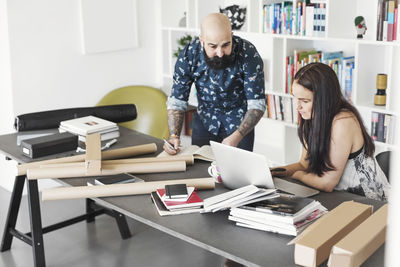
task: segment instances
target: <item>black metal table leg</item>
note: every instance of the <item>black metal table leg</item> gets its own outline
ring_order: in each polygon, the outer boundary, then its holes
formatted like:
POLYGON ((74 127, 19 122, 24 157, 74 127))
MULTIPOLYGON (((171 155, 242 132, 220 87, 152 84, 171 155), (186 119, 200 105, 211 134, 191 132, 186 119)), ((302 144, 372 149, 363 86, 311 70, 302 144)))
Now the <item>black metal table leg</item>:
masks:
POLYGON ((11 230, 15 229, 18 214, 20 206, 22 195, 25 180, 26 176, 16 176, 15 178, 14 185, 11 197, 9 206, 8 213, 4 229, 3 236, 0 249, 1 252, 9 250, 11 247, 13 236, 11 233, 11 230))
MULTIPOLYGON (((86 213, 89 214, 94 212, 95 211, 94 204, 95 202, 91 199, 87 198, 86 201, 86 213)), ((95 220, 95 216, 97 215, 90 215, 86 220, 87 223, 94 222, 95 220)))
POLYGON ((34 267, 40 267, 45 266, 45 259, 44 250, 43 237, 40 206, 39 199, 38 185, 37 180, 27 180, 28 198, 29 209, 32 240, 32 245, 34 260, 34 267))
POLYGON ((113 213, 113 217, 115 218, 121 235, 122 239, 127 239, 131 237, 131 233, 129 229, 125 215, 114 210, 111 212, 113 213))

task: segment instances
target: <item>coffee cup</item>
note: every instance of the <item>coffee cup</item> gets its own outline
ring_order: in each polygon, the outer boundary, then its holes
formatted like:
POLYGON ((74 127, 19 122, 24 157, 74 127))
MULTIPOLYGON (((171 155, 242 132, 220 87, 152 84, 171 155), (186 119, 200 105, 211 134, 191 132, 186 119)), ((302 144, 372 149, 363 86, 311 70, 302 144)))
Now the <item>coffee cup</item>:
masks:
POLYGON ((221 183, 222 181, 221 177, 220 172, 216 164, 216 161, 213 161, 209 167, 208 170, 209 175, 213 177, 217 183, 221 183))

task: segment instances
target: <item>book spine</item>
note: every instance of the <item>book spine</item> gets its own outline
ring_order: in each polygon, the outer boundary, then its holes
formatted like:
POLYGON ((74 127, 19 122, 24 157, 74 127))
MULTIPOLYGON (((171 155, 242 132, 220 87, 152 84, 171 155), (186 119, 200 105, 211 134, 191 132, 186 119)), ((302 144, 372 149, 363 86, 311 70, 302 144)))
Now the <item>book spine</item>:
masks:
POLYGON ((397 27, 396 36, 396 40, 400 40, 400 24, 399 26, 400 18, 400 3, 397 8, 397 22, 396 26, 397 24, 396 29, 397 27))
POLYGON ((302 5, 302 12, 301 29, 301 35, 304 36, 306 35, 306 13, 307 15, 306 8, 306 0, 303 0, 302 5))
POLYGON ((390 0, 388 4, 388 13, 387 20, 388 26, 387 33, 387 41, 393 41, 393 35, 394 17, 394 8, 395 4, 394 0, 390 0))
POLYGON ((384 4, 383 22, 383 31, 382 33, 383 37, 383 41, 387 41, 388 24, 388 10, 389 2, 387 1, 385 1, 384 4))
POLYGON ((395 41, 397 40, 398 22, 398 7, 396 7, 394 11, 394 18, 393 33, 393 40, 395 41))
POLYGON ((395 128, 396 117, 395 116, 391 116, 390 119, 390 123, 389 136, 388 143, 390 144, 394 144, 395 142, 394 138, 396 129, 395 128))
POLYGON ((379 0, 378 4, 377 13, 377 31, 376 40, 378 41, 382 41, 383 22, 383 0, 379 0))
POLYGON ((386 116, 382 113, 378 113, 378 118, 377 135, 377 141, 381 142, 385 142, 384 131, 384 116, 386 116))
POLYGON ((384 121, 384 138, 386 143, 389 143, 389 139, 390 125, 391 118, 392 116, 388 114, 385 114, 384 121))
POLYGON ((378 113, 376 112, 372 112, 371 115, 371 136, 374 141, 378 140, 378 113))

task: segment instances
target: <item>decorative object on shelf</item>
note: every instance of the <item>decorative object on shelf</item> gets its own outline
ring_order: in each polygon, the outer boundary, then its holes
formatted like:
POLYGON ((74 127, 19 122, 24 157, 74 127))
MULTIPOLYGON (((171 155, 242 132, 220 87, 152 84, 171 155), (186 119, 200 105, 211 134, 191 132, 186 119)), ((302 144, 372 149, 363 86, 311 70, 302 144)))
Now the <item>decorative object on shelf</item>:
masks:
POLYGON ((181 38, 177 40, 178 46, 177 50, 173 53, 174 57, 178 58, 181 51, 187 44, 191 42, 193 38, 190 34, 187 34, 181 37, 181 38))
POLYGON ((357 38, 359 39, 363 39, 363 35, 364 35, 367 29, 364 17, 362 16, 357 16, 354 21, 356 28, 357 34, 357 38))
POLYGON ((223 8, 219 7, 221 13, 225 14, 229 19, 231 23, 232 30, 240 30, 243 25, 244 25, 246 16, 246 7, 241 7, 237 5, 233 5, 223 8))
POLYGON ((386 105, 386 96, 387 80, 387 76, 388 75, 380 73, 382 74, 377 74, 377 78, 376 83, 377 92, 374 97, 374 104, 379 106, 383 106, 386 105))
POLYGON ((180 19, 179 23, 179 27, 186 27, 186 21, 187 19, 186 12, 184 12, 184 16, 180 19))

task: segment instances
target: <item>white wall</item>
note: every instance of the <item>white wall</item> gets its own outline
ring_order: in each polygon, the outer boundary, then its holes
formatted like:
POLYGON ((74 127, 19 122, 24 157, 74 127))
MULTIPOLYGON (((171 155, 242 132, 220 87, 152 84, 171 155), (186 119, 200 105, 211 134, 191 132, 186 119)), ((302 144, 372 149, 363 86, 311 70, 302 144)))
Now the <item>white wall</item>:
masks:
MULTIPOLYGON (((14 117, 19 114, 44 110, 88 106, 93 106, 110 90, 127 85, 147 85, 159 87, 156 59, 158 47, 155 41, 158 30, 155 1, 143 0, 137 0, 137 15, 139 48, 94 54, 83 55, 81 45, 80 0, 0 0, 0 89, 0 124, 0 135, 12 131, 11 125, 14 117)), ((0 185, 10 190, 10 174, 2 170, 0 174, 0 185)), ((6 163, 0 162, 0 168, 6 163)))

